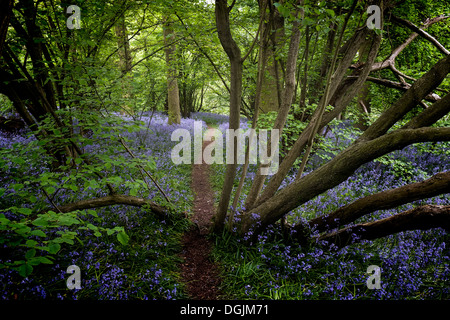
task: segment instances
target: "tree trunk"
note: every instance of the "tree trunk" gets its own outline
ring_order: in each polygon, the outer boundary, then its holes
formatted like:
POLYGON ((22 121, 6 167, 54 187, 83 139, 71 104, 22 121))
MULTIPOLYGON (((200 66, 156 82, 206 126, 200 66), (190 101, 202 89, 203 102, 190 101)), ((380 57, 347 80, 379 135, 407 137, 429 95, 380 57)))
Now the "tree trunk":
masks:
POLYGON ((278 11, 269 0, 261 0, 259 3, 261 17, 268 22, 263 24, 261 34, 264 34, 265 29, 269 29, 269 44, 266 57, 265 66, 263 73, 260 108, 262 113, 266 113, 272 111, 278 111, 280 107, 281 102, 280 100, 282 83, 280 75, 280 69, 278 60, 276 58, 277 50, 280 45, 281 39, 284 34, 284 20, 278 11), (268 10, 270 15, 265 14, 268 10))
POLYGON ((123 74, 130 72, 132 67, 132 60, 130 46, 128 38, 128 34, 125 22, 125 15, 122 15, 118 20, 115 26, 115 31, 117 39, 118 48, 119 62, 119 68, 123 74))
MULTIPOLYGON (((347 90, 336 90, 344 77, 345 73, 350 65, 359 47, 365 42, 366 30, 358 30, 355 34, 348 42, 351 49, 346 51, 345 55, 341 58, 340 63, 335 73, 330 86, 330 95, 337 91, 336 95, 332 98, 335 102, 329 102, 335 107, 332 111, 324 114, 319 126, 319 130, 336 117, 350 101, 352 92, 346 95, 346 99, 339 99, 339 103, 337 103, 337 98, 345 95, 347 90)), ((276 174, 272 176, 262 193, 256 201, 253 206, 257 206, 275 194, 279 187, 291 168, 295 161, 299 157, 306 146, 313 130, 314 124, 312 120, 317 117, 318 110, 315 111, 310 122, 300 135, 280 165, 276 174)), ((363 75, 361 75, 360 83, 364 83, 363 75)), ((357 90, 356 86, 352 86, 349 90, 357 90)), ((245 206, 248 210, 253 207, 245 206)), ((377 50, 375 45, 373 50, 377 50)), ((368 64, 370 67, 370 60, 368 64)))
POLYGON ((1 55, 3 50, 3 46, 6 40, 10 17, 14 2, 13 0, 1 0, 0 3, 0 8, 2 8, 0 15, 0 57, 1 55))
POLYGON ((440 141, 450 141, 450 128, 421 128, 419 129, 400 129, 370 141, 355 143, 326 164, 300 179, 287 186, 265 202, 246 213, 242 217, 241 234, 245 234, 251 230, 257 234, 292 210, 320 194, 344 181, 358 169, 362 165, 390 152, 401 149, 413 143, 440 141), (255 227, 255 222, 253 218, 253 214, 259 215, 258 226, 255 227))
MULTIPOLYGON (((216 0, 215 10, 216 24, 220 42, 230 61, 231 68, 230 73, 230 106, 229 129, 239 130, 240 122, 240 111, 242 91, 242 82, 243 62, 241 56, 241 52, 238 46, 232 36, 230 28, 229 13, 231 9, 227 5, 227 0, 216 0)), ((237 139, 232 139, 235 141, 227 141, 227 161, 225 177, 217 213, 214 218, 214 231, 219 232, 223 229, 225 220, 227 214, 237 168, 237 139), (229 159, 228 153, 231 147, 233 151, 233 159, 229 159)))
POLYGON ((175 34, 171 26, 171 22, 167 21, 164 26, 164 41, 166 46, 165 50, 167 69, 167 81, 168 93, 167 97, 168 107, 168 124, 174 124, 172 123, 179 124, 181 121, 181 117, 180 104, 178 83, 177 78, 176 57, 175 52, 176 48, 175 43, 175 34))
MULTIPOLYGON (((117 39, 119 60, 119 68, 122 74, 124 75, 123 80, 122 89, 124 93, 123 98, 126 100, 130 100, 133 96, 131 85, 132 78, 131 74, 132 64, 132 59, 129 41, 128 38, 128 34, 125 22, 125 12, 118 20, 115 26, 115 31, 117 39)), ((133 112, 130 104, 126 103, 122 106, 121 114, 132 114, 133 112)))
MULTIPOLYGON (((287 119, 290 108, 291 109, 296 83, 295 77, 296 73, 296 67, 299 49, 300 38, 301 34, 300 29, 300 23, 298 19, 293 22, 292 32, 286 65, 285 78, 285 87, 283 91, 282 102, 281 106, 272 129, 279 129, 279 136, 280 136, 287 119)), ((257 174, 245 201, 245 208, 251 208, 256 200, 262 188, 267 175, 262 175, 262 170, 270 166, 270 162, 269 164, 261 165, 258 168, 257 174)), ((297 17, 301 10, 296 10, 295 16, 297 17)), ((298 0, 299 4, 303 4, 303 0, 298 0)))
POLYGON ((450 172, 443 172, 435 175, 427 180, 384 191, 364 197, 344 206, 333 212, 313 219, 308 222, 310 226, 315 228, 319 232, 330 230, 347 224, 365 215, 378 210, 384 210, 394 208, 398 206, 418 200, 424 199, 436 196, 441 194, 450 193, 450 172))

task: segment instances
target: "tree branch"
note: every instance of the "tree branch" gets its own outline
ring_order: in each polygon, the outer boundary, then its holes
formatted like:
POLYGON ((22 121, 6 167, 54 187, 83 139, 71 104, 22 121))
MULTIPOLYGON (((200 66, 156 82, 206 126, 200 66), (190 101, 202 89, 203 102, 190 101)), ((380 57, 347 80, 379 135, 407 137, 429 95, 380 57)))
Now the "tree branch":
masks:
MULTIPOLYGON (((439 173, 424 181, 410 184, 397 188, 370 195, 359 199, 329 214, 312 219, 308 223, 311 227, 315 227, 320 232, 333 229, 352 222, 361 217, 377 210, 384 210, 393 208, 414 201, 432 197, 442 194, 450 193, 450 171, 439 173)), ((295 226, 294 229, 300 230, 295 226)))
POLYGON ((254 231, 255 236, 269 225, 275 222, 287 213, 318 195, 346 180, 352 174, 362 165, 390 152, 401 149, 413 143, 445 141, 450 141, 450 127, 444 127, 440 128, 428 127, 427 128, 411 129, 400 129, 369 141, 357 141, 330 161, 324 165, 298 180, 295 181, 261 204, 243 215, 241 219, 242 223, 242 234, 247 233, 254 224, 252 214, 259 214, 261 222, 254 231))
POLYGON ((364 240, 371 240, 383 237, 403 231, 416 230, 426 230, 434 228, 443 228, 450 233, 450 206, 425 205, 399 213, 390 217, 373 222, 360 224, 348 227, 332 233, 319 237, 319 241, 324 241, 336 244, 339 248, 364 240))
MULTIPOLYGON (((79 201, 68 204, 63 205, 58 207, 58 209, 61 213, 65 213, 78 210, 92 209, 96 208, 109 206, 114 205, 128 205, 137 207, 141 207, 148 206, 153 213, 160 218, 167 217, 168 212, 167 209, 153 202, 137 197, 126 195, 114 194, 99 198, 84 200, 79 201)), ((47 211, 51 209, 48 209, 41 212, 42 213, 47 211)))
MULTIPOLYGON (((406 83, 401 83, 386 79, 384 79, 373 77, 367 77, 366 80, 371 82, 385 86, 389 88, 391 88, 403 91, 407 91, 411 86, 410 84, 406 83)), ((437 94, 431 93, 424 98, 424 99, 431 102, 435 102, 439 100, 440 98, 437 94)), ((346 78, 351 79, 355 79, 359 77, 357 76, 349 76, 346 78)))
POLYGON ((380 136, 387 132, 397 121, 401 119, 413 108, 440 84, 450 71, 450 56, 449 54, 437 63, 424 75, 419 79, 387 110, 358 138, 358 141, 365 140, 370 140, 380 136))
POLYGON ((409 21, 398 17, 393 15, 392 14, 392 19, 397 22, 407 27, 421 36, 430 42, 439 50, 446 55, 449 55, 450 53, 443 45, 432 36, 428 33, 422 29, 418 27, 409 21))

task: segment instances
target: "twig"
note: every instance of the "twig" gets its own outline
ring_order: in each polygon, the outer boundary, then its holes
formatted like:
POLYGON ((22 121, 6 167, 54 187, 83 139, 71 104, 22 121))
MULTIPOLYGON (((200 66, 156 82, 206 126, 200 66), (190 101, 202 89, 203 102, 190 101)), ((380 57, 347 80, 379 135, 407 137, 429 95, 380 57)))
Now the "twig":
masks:
POLYGON ((44 188, 41 188, 41 189, 44 193, 47 198, 55 209, 60 213, 63 213, 59 208, 53 201, 50 197, 48 193, 46 192, 44 188))
MULTIPOLYGON (((171 202, 168 197, 163 190, 159 185, 157 182, 147 170, 140 165, 138 163, 138 166, 140 170, 142 175, 143 175, 142 171, 143 172, 149 177, 158 189, 168 202, 171 204, 171 202)), ((136 159, 135 155, 132 152, 126 144, 122 137, 120 135, 119 137, 120 141, 122 145, 132 158, 136 159)), ((149 188, 150 189, 149 185, 147 183, 147 185, 149 188)))

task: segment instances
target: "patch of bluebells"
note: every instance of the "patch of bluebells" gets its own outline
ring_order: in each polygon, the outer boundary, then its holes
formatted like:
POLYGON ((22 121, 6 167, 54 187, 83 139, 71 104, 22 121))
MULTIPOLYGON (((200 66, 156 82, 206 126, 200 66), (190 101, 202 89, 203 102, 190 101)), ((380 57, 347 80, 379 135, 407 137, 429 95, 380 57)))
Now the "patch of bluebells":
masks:
MULTIPOLYGON (((71 246, 63 246, 53 265, 39 265, 30 276, 24 279, 12 269, 0 268, 0 299, 103 299, 107 300, 124 299, 178 299, 185 296, 178 279, 175 275, 177 259, 176 254, 179 245, 175 239, 183 226, 176 227, 156 219, 144 209, 125 206, 115 206, 96 209, 97 217, 87 216, 86 220, 96 225, 107 228, 123 226, 131 239, 128 246, 124 247, 116 241, 114 236, 95 237, 92 230, 78 230, 77 238, 83 242, 81 246, 76 242, 71 246), (72 264, 79 266, 81 271, 82 289, 67 290, 66 281, 70 275, 66 273, 67 267, 72 264)), ((151 116, 143 115, 141 119, 148 130, 126 133, 125 137, 131 139, 130 145, 137 157, 156 159, 156 172, 151 172, 158 178, 158 182, 175 206, 190 211, 189 203, 192 199, 189 183, 188 171, 178 170, 170 159, 170 151, 176 143, 170 140, 171 132, 177 128, 184 128, 193 133, 193 119, 182 119, 181 125, 167 125, 167 116, 158 113, 151 116)), ((36 165, 32 168, 26 163, 20 169, 16 163, 7 163, 1 170, 7 173, 0 176, 3 188, 18 182, 13 179, 16 172, 13 168, 19 169, 29 176, 41 174, 49 169, 47 165, 36 165)), ((6 136, 0 132, 0 148, 11 149, 13 144, 24 145, 36 140, 31 136, 18 135, 6 136)), ((74 194, 67 190, 62 189, 54 200, 58 205, 74 199, 74 194)), ((90 188, 80 188, 75 198, 89 198, 96 191, 96 197, 107 194, 90 188)), ((88 146, 87 151, 103 150, 100 145, 88 146)), ((149 192, 149 199, 159 194, 155 188, 149 192)), ((113 173, 120 175, 121 171, 117 168, 113 168, 113 173)), ((11 204, 1 203, 2 208, 11 204)), ((1 256, 0 263, 7 262, 1 256)), ((14 190, 8 189, 7 192, 14 193, 14 190)), ((203 121, 202 126, 207 128, 203 121)))
MULTIPOLYGON (((419 230, 403 232, 372 241, 365 241, 340 249, 324 243, 314 243, 308 246, 302 246, 294 241, 288 241, 282 236, 278 226, 267 229, 249 248, 238 239, 232 248, 220 248, 223 252, 217 252, 221 260, 227 261, 226 251, 232 256, 237 249, 242 252, 238 266, 231 258, 230 272, 234 286, 230 291, 235 292, 236 298, 247 299, 273 298, 293 299, 450 299, 450 235, 440 228, 423 231, 419 230), (368 265, 378 265, 381 269, 381 289, 371 290, 367 288, 366 282, 370 275, 366 273, 368 265), (239 285, 243 290, 236 289, 239 285)), ((427 179, 439 172, 450 170, 450 144, 445 142, 412 145, 392 153, 383 159, 372 161, 362 166, 349 178, 337 186, 318 196, 292 211, 288 217, 289 223, 298 223, 333 211, 357 199, 374 193, 427 179)), ((450 196, 443 195, 414 202, 389 210, 378 211, 358 219, 356 223, 374 221, 423 204, 450 205, 450 196)), ((357 137, 351 133, 341 133, 336 131, 348 129, 348 124, 339 124, 327 133, 324 143, 329 146, 337 146, 338 151, 353 141, 357 137)), ((308 164, 306 174, 330 160, 336 153, 330 151, 325 155, 318 151, 308 164)), ((294 169, 283 183, 281 188, 294 181, 296 173, 294 169)), ((254 172, 249 172, 247 181, 251 182, 254 172)), ((239 213, 234 220, 239 221, 239 213)), ((247 240, 252 235, 250 230, 247 240)), ((231 240, 225 239, 228 245, 231 240)))

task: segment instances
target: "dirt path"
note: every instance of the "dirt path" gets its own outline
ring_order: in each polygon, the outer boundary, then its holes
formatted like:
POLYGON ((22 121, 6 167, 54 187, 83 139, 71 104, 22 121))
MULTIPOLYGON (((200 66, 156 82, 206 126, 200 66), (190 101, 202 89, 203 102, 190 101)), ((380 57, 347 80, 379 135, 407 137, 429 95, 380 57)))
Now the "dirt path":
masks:
MULTIPOLYGON (((202 164, 193 164, 192 177, 192 187, 194 195, 193 215, 191 219, 198 227, 185 233, 182 242, 183 246, 182 257, 184 261, 181 266, 181 275, 186 286, 187 292, 190 299, 203 300, 217 300, 220 293, 218 288, 220 281, 218 266, 212 262, 210 256, 212 245, 207 237, 211 224, 211 220, 214 214, 214 195, 210 185, 209 174, 210 166, 203 162, 202 164)), ((204 142, 203 149, 209 142, 204 142)))

